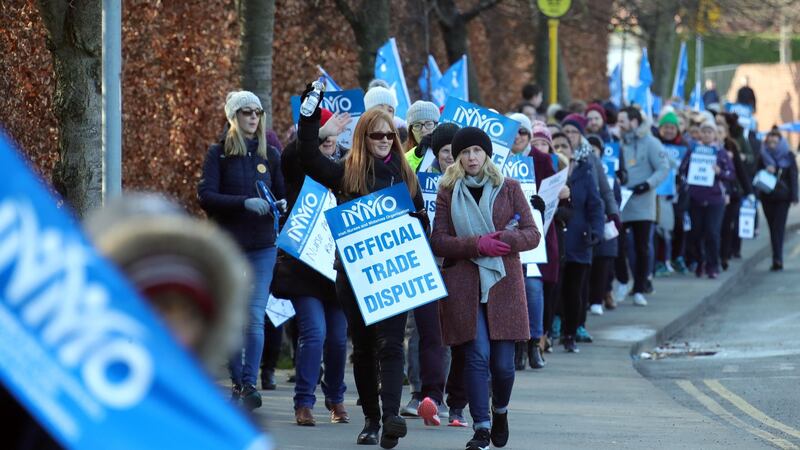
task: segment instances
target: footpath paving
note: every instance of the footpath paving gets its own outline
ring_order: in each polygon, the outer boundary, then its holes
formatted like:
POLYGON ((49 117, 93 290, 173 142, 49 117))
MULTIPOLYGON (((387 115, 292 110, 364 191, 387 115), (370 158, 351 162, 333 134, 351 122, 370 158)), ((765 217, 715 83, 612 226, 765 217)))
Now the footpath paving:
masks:
MULTIPOLYGON (((762 221, 759 238, 743 243, 742 260, 734 260, 729 269, 716 280, 699 279, 689 275, 658 278, 654 283, 656 292, 648 297, 650 304, 643 308, 633 306, 629 299, 603 316, 589 316, 588 329, 595 339, 594 343, 581 345, 581 353, 568 355, 559 347, 547 357, 547 367, 542 370, 517 371, 510 409, 510 438, 507 449, 645 449, 701 448, 706 449, 769 448, 755 437, 688 408, 641 376, 634 367, 633 360, 641 353, 668 339, 703 314, 711 304, 721 301, 741 284, 745 274, 754 268, 759 260, 769 256, 769 239, 766 223, 762 221)), ((364 449, 354 442, 363 425, 363 417, 355 402, 357 396, 351 372, 348 366, 346 404, 352 419, 350 424, 329 424, 319 389, 315 412, 317 427, 300 427, 295 424, 292 407, 293 385, 286 382, 290 371, 278 371, 278 390, 264 393, 265 406, 255 412, 255 421, 272 435, 279 449, 364 449)), ((409 434, 396 448, 438 449, 462 449, 471 435, 471 428, 425 427, 421 420, 409 419, 409 434)), ((790 227, 800 228, 800 212, 795 209, 790 213, 790 227)), ((404 402, 410 397, 406 387, 404 402)))

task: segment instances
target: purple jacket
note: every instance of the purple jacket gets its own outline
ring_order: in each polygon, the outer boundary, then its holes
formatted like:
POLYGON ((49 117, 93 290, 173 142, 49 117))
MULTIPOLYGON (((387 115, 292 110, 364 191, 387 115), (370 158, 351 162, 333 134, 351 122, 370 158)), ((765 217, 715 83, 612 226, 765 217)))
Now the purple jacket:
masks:
MULTIPOLYGON (((714 184, 710 187, 692 185, 688 185, 688 193, 692 202, 704 205, 716 205, 725 204, 726 198, 726 191, 723 182, 735 180, 736 174, 733 164, 725 150, 716 145, 712 145, 716 150, 716 164, 721 168, 720 173, 715 176, 714 184)), ((692 153, 698 144, 692 142, 680 165, 680 174, 684 179, 687 177, 692 153)))

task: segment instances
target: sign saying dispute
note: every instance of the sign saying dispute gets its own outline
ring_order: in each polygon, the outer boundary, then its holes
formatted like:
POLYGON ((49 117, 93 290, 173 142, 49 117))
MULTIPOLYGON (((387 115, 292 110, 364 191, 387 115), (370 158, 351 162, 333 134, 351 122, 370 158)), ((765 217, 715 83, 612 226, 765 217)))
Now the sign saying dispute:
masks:
POLYGON ((491 139, 493 146, 492 160, 498 167, 502 167, 517 134, 520 124, 519 122, 483 107, 452 97, 448 97, 440 118, 440 122, 454 123, 462 127, 476 127, 482 129, 491 139))
POLYGON ((420 221, 407 213, 415 209, 405 183, 401 183, 343 204, 324 212, 336 243, 339 255, 351 284, 365 323, 369 325, 448 295, 420 221))
MULTIPOLYGON (((521 187, 526 199, 529 199, 537 193, 533 157, 516 154, 508 157, 502 169, 503 175, 520 182, 521 187)), ((522 264, 547 263, 546 244, 542 238, 536 248, 529 250, 520 253, 520 259, 522 264)), ((528 203, 535 224, 542 235, 546 235, 543 226, 543 218, 541 214, 533 208, 529 201, 528 203)))
POLYGON ((714 170, 717 158, 717 149, 710 146, 698 145, 691 151, 687 177, 687 183, 690 185, 710 187, 713 186, 716 174, 714 170))
MULTIPOLYGON (((323 99, 321 107, 329 110, 334 113, 349 113, 352 119, 345 129, 338 137, 337 143, 346 148, 351 149, 353 132, 360 116, 365 112, 364 97, 363 91, 359 89, 351 89, 353 90, 335 91, 328 91, 324 93, 323 99)), ((293 119, 295 124, 299 121, 300 111, 300 96, 292 96, 290 99, 292 109, 293 119)))
POLYGON ((276 242, 277 246, 331 280, 335 282, 336 272, 333 266, 335 255, 335 244, 326 219, 323 212, 336 206, 335 196, 326 188, 306 175, 305 180, 296 202, 276 242))

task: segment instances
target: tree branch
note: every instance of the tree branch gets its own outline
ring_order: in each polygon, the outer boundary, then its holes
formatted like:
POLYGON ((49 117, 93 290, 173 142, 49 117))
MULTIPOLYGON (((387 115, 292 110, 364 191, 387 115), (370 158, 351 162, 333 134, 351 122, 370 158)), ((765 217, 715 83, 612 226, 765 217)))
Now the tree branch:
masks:
POLYGON ((336 3, 337 8, 340 12, 345 18, 351 26, 355 27, 356 23, 358 22, 357 18, 355 14, 348 4, 346 0, 335 0, 335 5, 336 3))
POLYGON ((439 22, 447 28, 452 28, 454 24, 454 16, 452 15, 448 16, 444 14, 441 7, 439 5, 439 0, 433 0, 433 8, 437 16, 439 22))
POLYGON ((492 8, 501 2, 503 0, 482 0, 479 4, 469 11, 465 13, 461 14, 461 19, 466 23, 467 23, 476 17, 482 12, 492 8))

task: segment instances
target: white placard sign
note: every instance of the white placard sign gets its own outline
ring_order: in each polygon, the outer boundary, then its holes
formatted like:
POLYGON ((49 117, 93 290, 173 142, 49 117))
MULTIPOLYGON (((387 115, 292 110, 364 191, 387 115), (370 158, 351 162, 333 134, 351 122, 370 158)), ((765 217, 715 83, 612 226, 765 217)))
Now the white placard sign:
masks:
POLYGON ((566 184, 569 173, 569 167, 563 169, 559 172, 543 180, 540 185, 538 194, 543 200, 546 206, 544 216, 544 220, 542 236, 546 234, 558 206, 559 200, 558 196, 560 192, 566 184))
POLYGON ((716 149, 712 147, 698 145, 692 151, 690 158, 687 177, 687 183, 690 185, 710 187, 714 185, 715 175, 714 167, 717 159, 716 154, 716 149))

